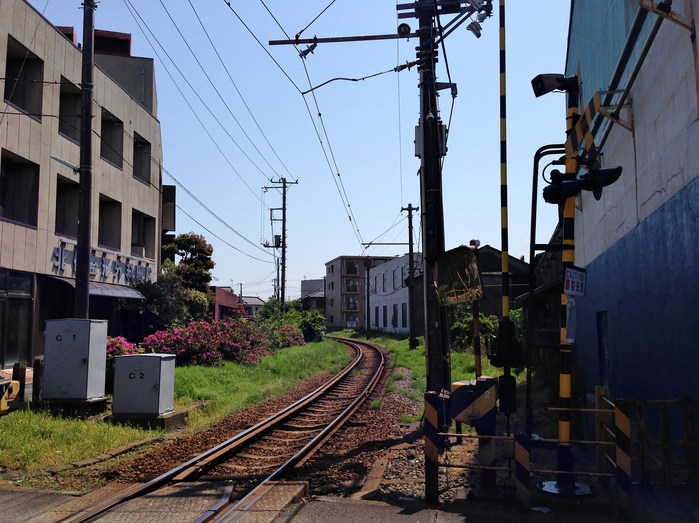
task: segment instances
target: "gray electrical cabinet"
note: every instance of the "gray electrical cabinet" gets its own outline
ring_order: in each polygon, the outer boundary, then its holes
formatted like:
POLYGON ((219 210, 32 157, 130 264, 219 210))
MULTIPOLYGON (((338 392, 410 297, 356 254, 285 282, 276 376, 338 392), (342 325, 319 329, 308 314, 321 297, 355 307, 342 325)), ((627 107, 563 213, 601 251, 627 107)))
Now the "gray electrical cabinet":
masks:
POLYGON ((77 319, 46 320, 46 337, 44 363, 44 379, 42 397, 46 400, 59 400, 82 401, 105 397, 105 391, 107 320, 77 319))
POLYGON ((175 356, 164 354, 136 354, 115 357, 114 389, 113 393, 112 412, 115 416, 125 415, 158 416, 174 410, 174 384, 175 356))

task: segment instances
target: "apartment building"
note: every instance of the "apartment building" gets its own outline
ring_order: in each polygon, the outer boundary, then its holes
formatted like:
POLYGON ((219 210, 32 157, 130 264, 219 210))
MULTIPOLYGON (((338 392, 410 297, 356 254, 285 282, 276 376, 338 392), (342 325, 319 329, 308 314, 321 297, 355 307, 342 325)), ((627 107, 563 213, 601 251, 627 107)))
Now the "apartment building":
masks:
MULTIPOLYGON (((371 329, 390 333, 403 334, 408 334, 410 317, 408 278, 409 274, 409 254, 392 259, 369 270, 369 286, 370 292, 369 301, 370 323, 371 329)), ((422 257, 420 253, 414 253, 414 275, 421 273, 421 261, 422 257)), ((424 309, 420 307, 415 314, 419 317, 424 317, 424 309)), ((422 304, 424 300, 420 297, 419 303, 422 304)))
POLYGON ((392 257, 344 256, 340 256, 326 263, 326 325, 328 331, 346 329, 364 330, 366 325, 366 300, 367 272, 371 269, 394 258, 392 257))
MULTIPOLYGON (((0 5, 0 87, 4 93, 0 123, 0 368, 19 362, 30 363, 43 353, 45 320, 73 316, 78 216, 79 176, 71 166, 80 165, 81 85, 82 54, 73 28, 56 28, 24 0, 1 0, 0 5)), ((109 320, 109 335, 131 335, 141 324, 125 304, 142 296, 128 286, 136 280, 155 281, 158 273, 163 226, 174 230, 174 189, 163 190, 161 178, 162 150, 152 58, 131 57, 131 36, 96 30, 92 145, 93 155, 92 220, 90 276, 90 317, 109 320), (166 221, 162 220, 162 207, 171 211, 166 221), (170 199, 163 204, 160 194, 166 192, 170 199)))

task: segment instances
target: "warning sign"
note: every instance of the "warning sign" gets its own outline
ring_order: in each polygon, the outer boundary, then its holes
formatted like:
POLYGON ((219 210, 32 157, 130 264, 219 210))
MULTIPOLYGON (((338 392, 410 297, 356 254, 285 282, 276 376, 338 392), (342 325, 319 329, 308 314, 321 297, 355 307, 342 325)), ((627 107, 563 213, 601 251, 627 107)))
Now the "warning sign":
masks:
POLYGON ((564 294, 581 296, 585 296, 586 286, 586 272, 584 269, 576 268, 566 268, 564 279, 564 294))

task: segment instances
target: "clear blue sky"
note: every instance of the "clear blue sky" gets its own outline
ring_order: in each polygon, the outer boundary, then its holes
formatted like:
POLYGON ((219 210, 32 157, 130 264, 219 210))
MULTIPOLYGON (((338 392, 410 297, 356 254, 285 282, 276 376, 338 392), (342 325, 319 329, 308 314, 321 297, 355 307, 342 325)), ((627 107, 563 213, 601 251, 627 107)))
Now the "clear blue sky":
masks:
MULTIPOLYGON (((214 284, 243 288, 243 294, 269 298, 275 271, 271 249, 258 248, 261 240, 273 241, 269 208, 281 208, 281 191, 262 192, 262 187, 282 177, 299 182, 288 190, 287 297, 298 298, 302 279, 323 278, 326 262, 338 256, 362 254, 361 242, 408 242, 407 217, 400 207, 420 204, 418 171, 419 159, 414 156, 414 129, 419 117, 417 69, 387 73, 358 82, 336 81, 314 90, 315 96, 301 92, 335 77, 364 78, 415 59, 416 39, 322 44, 303 62, 294 46, 269 46, 267 42, 291 37, 308 26, 330 3, 328 9, 302 33, 302 38, 392 34, 399 24, 394 3, 372 0, 240 1, 152 0, 141 2, 112 0, 99 2, 95 17, 97 29, 132 33, 132 55, 155 58, 159 118, 162 128, 165 185, 174 183, 172 176, 213 212, 219 220, 178 187, 178 204, 187 214, 178 210, 176 233, 199 232, 214 246, 214 284)), ((462 25, 446 38, 446 57, 439 48, 438 81, 447 82, 446 63, 453 83, 457 84, 443 174, 446 244, 449 249, 475 238, 500 249, 500 189, 499 38, 496 0, 494 16, 482 23, 482 37, 477 39, 462 25)), ((565 141, 565 98, 558 93, 535 99, 529 81, 540 72, 564 72, 570 2, 563 0, 507 0, 507 122, 510 255, 528 257, 533 153, 542 145, 565 141)), ((55 25, 74 26, 82 38, 81 0, 32 0, 32 4, 55 25)), ((538 243, 547 241, 557 221, 556 208, 544 204, 539 194, 538 243)), ((375 246, 365 250, 368 255, 397 255, 407 252, 407 246, 375 246)), ((444 90, 440 97, 440 116, 447 123, 452 109, 451 95, 444 90)), ((274 233, 280 234, 280 222, 274 222, 274 233)), ((406 21, 416 30, 416 20, 406 21)))

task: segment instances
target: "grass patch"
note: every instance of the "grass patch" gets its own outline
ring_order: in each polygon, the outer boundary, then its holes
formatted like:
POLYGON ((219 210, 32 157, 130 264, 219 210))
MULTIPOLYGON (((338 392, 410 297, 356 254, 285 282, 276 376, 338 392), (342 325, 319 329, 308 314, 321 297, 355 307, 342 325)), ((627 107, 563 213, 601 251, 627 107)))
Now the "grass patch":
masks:
MULTIPOLYGON (((175 369, 175 407, 179 409, 201 400, 208 401, 206 409, 194 410, 189 417, 187 431, 192 432, 209 426, 227 415, 283 393, 299 383, 324 371, 336 372, 351 360, 347 347, 330 340, 289 348, 267 357, 257 366, 245 366, 229 363, 219 367, 180 367, 175 369)), ((162 434, 157 431, 150 431, 98 421, 56 418, 45 412, 33 411, 27 408, 10 413, 0 419, 0 465, 12 470, 35 470, 44 466, 61 466, 96 456, 116 447, 162 434)))
POLYGON ((383 406, 383 402, 379 399, 375 399, 371 401, 370 406, 373 409, 378 410, 383 406))

